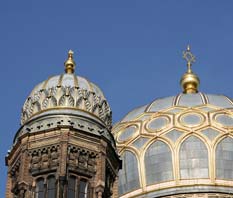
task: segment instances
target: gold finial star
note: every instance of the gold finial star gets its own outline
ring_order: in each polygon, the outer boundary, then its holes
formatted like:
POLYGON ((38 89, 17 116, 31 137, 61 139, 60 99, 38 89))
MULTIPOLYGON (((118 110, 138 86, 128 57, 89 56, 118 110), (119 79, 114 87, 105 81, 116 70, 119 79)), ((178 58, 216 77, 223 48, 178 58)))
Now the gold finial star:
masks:
POLYGON ((200 83, 200 81, 197 75, 196 74, 192 72, 191 67, 193 62, 194 64, 195 60, 195 57, 191 52, 189 44, 184 52, 183 50, 183 57, 187 62, 188 71, 183 75, 180 81, 180 83, 183 89, 183 93, 187 94, 190 93, 196 93, 198 92, 198 88, 200 83))
POLYGON ((192 72, 191 67, 192 65, 195 61, 195 56, 191 53, 190 46, 188 45, 186 50, 184 51, 183 52, 183 57, 187 62, 188 69, 188 73, 191 73, 192 72))
POLYGON ((76 65, 74 59, 73 61, 73 56, 74 52, 71 50, 69 50, 68 54, 68 58, 65 62, 64 64, 65 66, 65 72, 70 74, 73 73, 74 73, 75 65, 76 65))

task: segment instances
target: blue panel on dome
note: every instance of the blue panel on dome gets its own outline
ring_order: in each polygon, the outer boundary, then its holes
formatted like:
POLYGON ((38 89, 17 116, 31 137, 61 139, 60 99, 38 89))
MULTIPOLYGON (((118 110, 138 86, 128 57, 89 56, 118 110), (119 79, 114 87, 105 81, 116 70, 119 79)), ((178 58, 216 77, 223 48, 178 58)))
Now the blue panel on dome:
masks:
POLYGON ((208 152, 206 147, 204 143, 198 138, 194 136, 191 136, 184 141, 181 146, 179 155, 180 161, 180 175, 181 179, 186 179, 203 178, 207 178, 209 177, 208 158, 208 152))
POLYGON ((149 139, 150 138, 140 137, 135 141, 134 142, 132 145, 138 149, 142 148, 144 145, 149 139))
POLYGON ((233 127, 233 117, 232 117, 229 115, 221 114, 223 115, 217 115, 216 120, 216 121, 225 126, 232 127, 233 127))
POLYGON ((210 94, 206 95, 208 97, 209 103, 209 104, 223 108, 231 108, 233 107, 232 103, 226 96, 220 95, 213 95, 210 94))
POLYGON ((168 97, 160 99, 155 100, 150 106, 148 110, 146 111, 151 112, 155 112, 165 109, 172 107, 173 105, 174 96, 172 97, 168 97))
POLYGON ((219 136, 219 132, 211 128, 209 128, 204 130, 203 129, 202 133, 211 140, 213 140, 218 134, 219 136))
POLYGON ((173 114, 175 114, 180 112, 184 110, 185 109, 179 108, 175 108, 171 109, 165 112, 175 113, 173 114))
POLYGON ((182 120, 182 124, 186 126, 191 126, 189 127, 200 125, 202 121, 201 117, 199 115, 195 114, 187 113, 189 114, 186 114, 182 115, 181 120, 182 120))
POLYGON ((209 107, 202 107, 200 108, 199 109, 205 112, 210 112, 216 109, 209 107))
POLYGON ((137 127, 136 129, 136 126, 131 126, 127 127, 124 131, 123 130, 119 136, 118 140, 121 141, 125 141, 129 139, 129 138, 133 136, 136 131, 137 127))
POLYGON ((124 119, 121 121, 124 122, 132 120, 141 114, 145 111, 146 106, 142 106, 142 107, 137 108, 132 111, 126 115, 124 119))
POLYGON ((118 190, 120 196, 121 195, 139 188, 140 186, 138 168, 138 163, 136 157, 133 153, 129 151, 125 151, 122 156, 121 158, 122 160, 122 168, 119 172, 119 186, 118 190))
POLYGON ((145 115, 145 114, 141 116, 140 117, 138 120, 144 121, 150 118, 152 116, 150 115, 145 115))
POLYGON ((229 137, 225 137, 217 146, 216 151, 216 175, 217 179, 233 180, 233 139, 229 137))
POLYGON ((164 117, 159 117, 157 118, 156 118, 149 122, 148 127, 149 129, 154 130, 159 130, 167 126, 168 122, 168 119, 164 117))
POLYGON ((186 106, 191 107, 204 104, 203 101, 202 97, 200 93, 195 93, 197 94, 182 94, 180 97, 177 105, 182 106, 186 106))
POLYGON ((160 182, 172 180, 174 178, 173 174, 172 161, 172 157, 170 148, 164 142, 160 141, 156 141, 148 148, 145 154, 145 160, 144 158, 145 165, 146 177, 146 181, 147 185, 150 185, 156 183, 160 183, 160 182))
POLYGON ((173 130, 171 131, 165 135, 174 142, 176 142, 176 140, 184 133, 177 130, 173 130))

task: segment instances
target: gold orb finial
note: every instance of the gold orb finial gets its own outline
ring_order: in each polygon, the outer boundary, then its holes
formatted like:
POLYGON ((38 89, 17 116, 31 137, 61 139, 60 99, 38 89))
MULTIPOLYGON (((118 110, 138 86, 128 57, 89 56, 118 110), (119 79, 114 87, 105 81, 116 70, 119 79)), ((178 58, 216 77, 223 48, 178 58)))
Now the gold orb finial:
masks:
POLYGON ((65 66, 65 72, 69 74, 74 73, 76 63, 75 62, 73 59, 73 54, 75 53, 71 50, 69 50, 68 54, 68 58, 65 62, 64 64, 65 66))
POLYGON ((189 45, 188 45, 186 50, 184 51, 183 52, 183 57, 187 62, 187 71, 182 77, 180 81, 180 83, 183 88, 183 93, 197 93, 198 91, 198 87, 200 83, 200 81, 197 75, 193 73, 191 67, 192 65, 195 61, 195 56, 191 53, 191 49, 189 45))

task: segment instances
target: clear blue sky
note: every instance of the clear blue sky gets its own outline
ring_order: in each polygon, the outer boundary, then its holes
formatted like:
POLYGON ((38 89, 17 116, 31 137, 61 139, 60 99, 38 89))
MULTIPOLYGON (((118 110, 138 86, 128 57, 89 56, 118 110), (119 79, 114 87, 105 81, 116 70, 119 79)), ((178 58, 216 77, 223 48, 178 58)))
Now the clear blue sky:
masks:
POLYGON ((182 52, 189 42, 197 60, 192 69, 199 75, 201 82, 200 91, 207 93, 221 93, 233 98, 233 49, 233 1, 207 0, 175 0, 139 1, 135 0, 121 1, 98 0, 88 1, 37 1, 26 0, 22 1, 0 1, 0 29, 1 107, 0 160, 1 164, 0 197, 4 197, 6 177, 7 170, 4 163, 4 158, 11 145, 14 135, 19 127, 21 108, 27 96, 35 85, 49 76, 63 73, 63 63, 66 58, 68 49, 75 51, 75 58, 77 65, 76 73, 89 79, 101 87, 112 108, 114 122, 118 121, 129 111, 136 107, 150 102, 155 98, 178 94, 181 90, 179 83, 180 78, 186 69, 185 63, 182 57, 182 52))

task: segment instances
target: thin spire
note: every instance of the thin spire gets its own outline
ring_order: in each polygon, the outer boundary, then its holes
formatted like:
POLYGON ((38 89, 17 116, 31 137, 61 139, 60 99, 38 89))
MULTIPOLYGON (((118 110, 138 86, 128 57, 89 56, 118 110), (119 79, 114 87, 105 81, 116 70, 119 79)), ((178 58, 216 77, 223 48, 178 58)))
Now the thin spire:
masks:
POLYGON ((182 77, 180 81, 180 83, 183 88, 183 93, 197 93, 198 91, 198 87, 200 83, 200 81, 197 75, 192 72, 192 68, 191 67, 192 65, 195 61, 195 56, 192 54, 190 46, 188 45, 186 50, 184 51, 183 52, 183 57, 187 62, 187 71, 182 77))
POLYGON ((69 50, 68 54, 68 58, 65 62, 64 64, 65 66, 65 72, 69 74, 74 73, 76 64, 74 60, 73 61, 73 56, 74 52, 71 50, 69 50))

